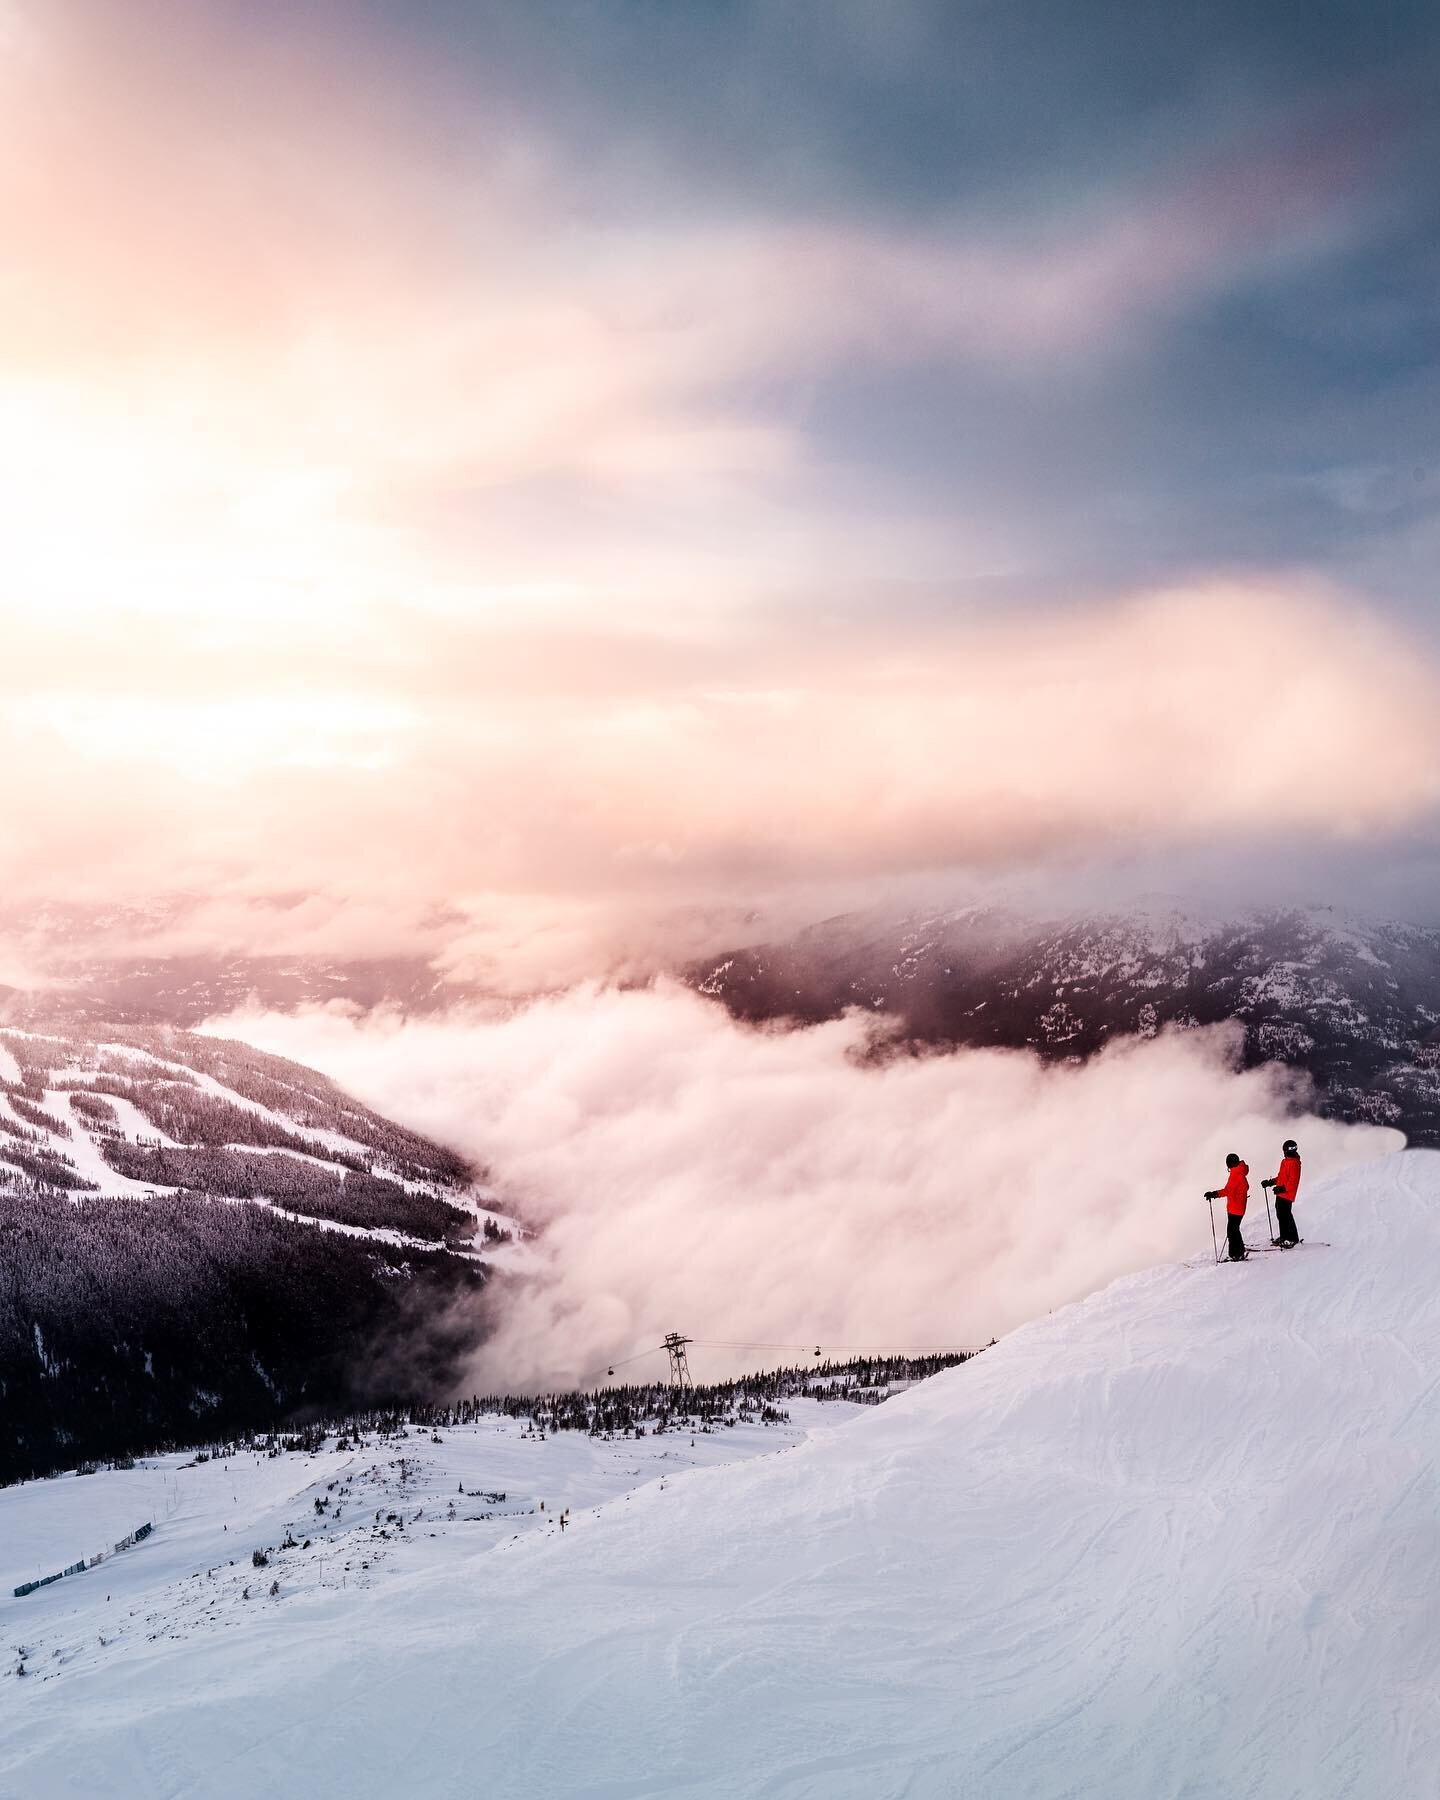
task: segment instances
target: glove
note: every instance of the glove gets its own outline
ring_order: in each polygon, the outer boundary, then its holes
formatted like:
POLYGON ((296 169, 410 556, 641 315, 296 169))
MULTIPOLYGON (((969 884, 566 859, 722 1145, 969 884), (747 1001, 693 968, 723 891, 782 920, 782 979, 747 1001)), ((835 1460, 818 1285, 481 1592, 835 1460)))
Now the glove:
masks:
POLYGON ((1210 1190, 1205 1193, 1204 1197, 1209 1201, 1213 1201, 1218 1195, 1218 1190, 1210 1190))
POLYGON ((1277 1185, 1273 1178, 1266 1178, 1262 1180, 1262 1187, 1267 1188, 1273 1188, 1277 1185))

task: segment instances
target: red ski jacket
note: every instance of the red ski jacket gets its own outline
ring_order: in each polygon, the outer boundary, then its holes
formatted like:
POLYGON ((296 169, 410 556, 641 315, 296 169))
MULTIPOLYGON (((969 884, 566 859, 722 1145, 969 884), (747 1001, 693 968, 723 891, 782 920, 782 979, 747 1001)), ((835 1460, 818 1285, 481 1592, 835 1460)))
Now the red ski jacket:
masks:
POLYGON ((1228 1216, 1244 1217, 1248 1198, 1248 1165, 1242 1161, 1229 1171, 1226 1184, 1219 1195, 1226 1200, 1228 1216))
POLYGON ((1297 1197, 1301 1176, 1301 1162, 1299 1156, 1288 1156, 1283 1159, 1273 1185, 1276 1196, 1293 1204, 1297 1197))

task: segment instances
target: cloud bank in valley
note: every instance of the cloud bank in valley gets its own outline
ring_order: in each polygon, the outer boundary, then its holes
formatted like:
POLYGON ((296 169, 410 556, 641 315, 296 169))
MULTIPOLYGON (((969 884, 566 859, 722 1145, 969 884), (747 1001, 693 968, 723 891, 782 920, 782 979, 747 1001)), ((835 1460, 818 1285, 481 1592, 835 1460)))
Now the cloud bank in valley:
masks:
MULTIPOLYGON (((541 1228, 533 1272, 501 1283, 494 1336, 473 1376, 477 1383, 568 1381, 652 1344, 669 1328, 724 1342, 851 1345, 977 1344, 1132 1269, 1210 1248, 1204 1190, 1219 1183, 1228 1149, 1247 1155, 1257 1184, 1288 1133, 1301 1138, 1311 1184, 1350 1163, 1401 1147, 1395 1130, 1337 1125, 1305 1116, 1303 1083, 1276 1067, 1237 1073, 1224 1030, 1126 1041, 1083 1066, 1044 1067, 1029 1054, 982 1052, 866 1059, 872 1023, 859 1016, 805 1030, 744 1028, 688 991, 663 984, 645 990, 583 989, 491 1016, 475 1013, 428 1022, 360 1021, 332 1012, 219 1020, 213 1028, 325 1069, 355 1094, 483 1161, 506 1200, 541 1228)), ((756 1352, 703 1351, 696 1370, 713 1373, 756 1364, 756 1352)), ((1265 1214, 1257 1185, 1250 1228, 1265 1214)))

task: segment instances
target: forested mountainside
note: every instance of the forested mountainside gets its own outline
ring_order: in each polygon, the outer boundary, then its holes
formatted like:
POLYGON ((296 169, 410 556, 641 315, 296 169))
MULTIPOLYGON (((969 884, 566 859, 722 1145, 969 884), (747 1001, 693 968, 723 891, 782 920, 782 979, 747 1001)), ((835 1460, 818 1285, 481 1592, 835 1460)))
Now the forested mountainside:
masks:
POLYGON ((1243 1026, 1246 1062, 1277 1061, 1304 1069, 1316 1080, 1320 1110, 1337 1118, 1399 1126, 1416 1144, 1440 1145, 1440 929, 1349 918, 1325 909, 1268 911, 1218 919, 1158 906, 1113 917, 1042 921, 1001 909, 974 908, 906 918, 880 913, 845 914, 785 941, 734 952, 692 967, 688 979, 743 1020, 823 1020, 856 1006, 892 1017, 902 1039, 925 1045, 1028 1048, 1049 1059, 1086 1058, 1117 1037, 1236 1020, 1243 1026))
POLYGON ((505 1241, 509 1231, 461 1158, 362 1106, 316 1072, 241 1044, 167 1028, 115 1028, 80 1036, 68 1021, 42 1030, 32 1008, 26 1028, 0 1027, 0 1477, 217 1431, 245 1429, 303 1416, 306 1407, 440 1398, 482 1335, 483 1247, 505 1241))

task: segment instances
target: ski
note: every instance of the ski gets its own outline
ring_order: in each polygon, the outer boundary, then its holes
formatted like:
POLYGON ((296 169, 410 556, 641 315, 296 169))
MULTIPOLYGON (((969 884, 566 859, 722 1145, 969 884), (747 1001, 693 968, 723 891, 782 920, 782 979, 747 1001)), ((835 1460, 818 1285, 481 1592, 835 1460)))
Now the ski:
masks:
POLYGON ((1257 1254, 1265 1254, 1308 1246, 1315 1247, 1334 1247, 1327 1240, 1301 1240, 1298 1244, 1286 1246, 1276 1244, 1247 1246, 1245 1258, 1232 1258, 1227 1255, 1213 1258, 1209 1265, 1203 1260, 1198 1260, 1187 1265, 1191 1267, 1222 1266, 1228 1264, 1242 1262, 1257 1254))

